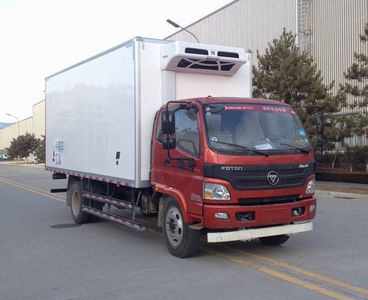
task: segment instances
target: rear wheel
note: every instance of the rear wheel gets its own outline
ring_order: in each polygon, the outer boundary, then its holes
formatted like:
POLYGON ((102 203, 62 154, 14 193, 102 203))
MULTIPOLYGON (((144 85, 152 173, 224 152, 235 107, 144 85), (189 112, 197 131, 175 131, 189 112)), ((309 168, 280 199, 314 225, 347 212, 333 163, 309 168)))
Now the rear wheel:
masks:
POLYGON ((79 181, 74 181, 70 186, 70 200, 71 212, 74 222, 78 224, 86 223, 90 222, 91 218, 91 215, 82 211, 82 205, 84 200, 82 196, 81 195, 81 182, 79 181))
POLYGON ((163 232, 169 252, 174 255, 181 258, 188 257, 194 255, 198 251, 199 245, 200 232, 196 230, 189 228, 185 221, 180 207, 176 201, 172 198, 168 198, 164 206, 163 215, 164 222, 163 227, 163 232))
POLYGON ((270 246, 278 246, 283 244, 288 240, 290 236, 288 235, 276 235, 278 236, 274 236, 264 237, 260 238, 260 241, 264 244, 270 246))

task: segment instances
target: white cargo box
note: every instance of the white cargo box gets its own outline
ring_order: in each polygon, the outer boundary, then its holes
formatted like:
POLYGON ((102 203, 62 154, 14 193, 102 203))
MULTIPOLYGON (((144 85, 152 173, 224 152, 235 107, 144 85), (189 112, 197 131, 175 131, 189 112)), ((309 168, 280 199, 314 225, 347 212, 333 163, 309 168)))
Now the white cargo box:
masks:
POLYGON ((155 113, 163 103, 172 100, 208 96, 251 97, 251 66, 250 55, 244 49, 201 44, 194 44, 142 38, 135 38, 127 42, 46 78, 46 168, 58 172, 117 183, 138 188, 150 186, 150 150, 152 129, 155 113), (196 60, 201 63, 195 65, 196 60))

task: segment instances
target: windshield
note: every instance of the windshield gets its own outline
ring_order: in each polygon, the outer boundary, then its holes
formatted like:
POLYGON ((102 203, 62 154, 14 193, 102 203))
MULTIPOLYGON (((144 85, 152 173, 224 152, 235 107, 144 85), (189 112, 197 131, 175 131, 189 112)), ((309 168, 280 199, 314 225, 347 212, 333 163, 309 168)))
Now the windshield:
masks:
POLYGON ((209 144, 212 149, 225 152, 244 152, 244 151, 256 153, 262 152, 270 154, 280 152, 297 152, 308 153, 310 150, 310 144, 307 136, 297 115, 291 108, 286 106, 247 104, 216 104, 205 105, 205 119, 209 144))

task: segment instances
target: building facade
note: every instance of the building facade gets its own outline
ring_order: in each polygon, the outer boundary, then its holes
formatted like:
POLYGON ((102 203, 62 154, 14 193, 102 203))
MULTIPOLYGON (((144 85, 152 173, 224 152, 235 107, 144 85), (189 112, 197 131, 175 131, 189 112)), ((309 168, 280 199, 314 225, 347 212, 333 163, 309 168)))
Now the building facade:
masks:
MULTIPOLYGON (((368 22, 368 0, 309 0, 311 4, 311 53, 318 67, 321 71, 326 83, 335 82, 333 91, 337 92, 340 84, 345 83, 344 74, 354 61, 354 53, 364 53, 368 56, 368 42, 364 43, 360 41, 359 35, 364 32, 364 24, 368 22)), ((368 141, 366 136, 355 136, 349 139, 349 145, 358 146, 368 145, 368 141)), ((353 112, 363 113, 362 109, 357 109, 353 111, 346 109, 341 113, 355 113, 353 112)), ((356 99, 348 98, 348 103, 351 103, 356 99)), ((361 84, 368 84, 368 82, 362 82, 361 84)))
POLYGON ((41 138, 45 133, 45 101, 41 101, 33 105, 32 110, 32 116, 28 118, 21 120, 20 121, 2 129, 0 129, 0 150, 4 150, 4 149, 9 147, 11 142, 13 138, 15 138, 19 135, 23 135, 27 133, 34 133, 37 138, 41 138))
MULTIPOLYGON (((190 25, 185 28, 194 33, 199 39, 201 43, 216 44, 246 48, 251 50, 255 53, 257 49, 262 54, 268 43, 281 34, 284 28, 288 31, 297 32, 297 0, 237 0, 190 25)), ((181 30, 167 37, 167 39, 195 42, 194 38, 185 31, 181 30)))

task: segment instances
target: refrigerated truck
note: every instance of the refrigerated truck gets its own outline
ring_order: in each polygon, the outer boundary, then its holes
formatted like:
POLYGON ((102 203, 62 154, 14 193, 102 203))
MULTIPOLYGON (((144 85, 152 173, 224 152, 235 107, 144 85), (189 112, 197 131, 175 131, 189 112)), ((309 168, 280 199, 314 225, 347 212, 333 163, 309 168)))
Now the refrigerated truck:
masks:
POLYGON ((153 39, 137 37, 122 44, 61 71, 46 78, 46 169, 52 171, 54 179, 68 178, 67 187, 52 192, 66 191, 66 202, 76 223, 87 223, 103 217, 138 230, 146 229, 136 218, 138 213, 142 215, 157 215, 157 225, 161 227, 169 251, 175 256, 186 257, 197 253, 200 235, 206 235, 208 243, 258 239, 269 245, 284 244, 291 235, 312 230, 312 220, 315 216, 316 202, 314 195, 315 163, 308 137, 294 110, 285 103, 260 99, 252 99, 251 52, 241 48, 153 39))

